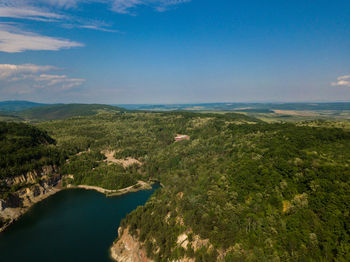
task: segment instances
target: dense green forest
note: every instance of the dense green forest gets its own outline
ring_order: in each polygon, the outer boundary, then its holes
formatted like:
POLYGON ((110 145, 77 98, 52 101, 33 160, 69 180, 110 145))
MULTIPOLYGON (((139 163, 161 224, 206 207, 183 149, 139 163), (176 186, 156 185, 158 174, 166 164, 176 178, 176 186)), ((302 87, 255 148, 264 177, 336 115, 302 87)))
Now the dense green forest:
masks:
MULTIPOLYGON (((2 158, 1 163, 12 163, 14 168, 16 156, 4 152, 17 152, 22 148, 40 148, 40 154, 48 154, 50 160, 60 164, 62 174, 75 176, 69 183, 95 185, 110 189, 117 189, 134 184, 139 180, 157 179, 165 186, 158 190, 143 207, 139 207, 125 218, 121 225, 140 239, 147 251, 148 256, 157 261, 175 260, 186 256, 194 258, 198 261, 214 261, 218 259, 229 261, 350 261, 350 224, 348 203, 350 203, 350 132, 343 128, 333 128, 342 125, 323 121, 304 122, 295 124, 279 123, 269 124, 245 115, 230 113, 222 114, 179 112, 156 113, 114 111, 100 110, 97 114, 39 123, 34 127, 22 124, 1 124, 1 142, 9 148, 1 146, 2 155, 9 155, 9 160, 2 158), (113 152, 113 158, 120 160, 131 158, 141 162, 123 168, 122 164, 108 163, 104 152, 113 152), (178 236, 184 233, 188 236, 188 246, 182 246, 178 243, 178 236), (175 142, 174 137, 178 134, 190 135, 190 140, 175 142), (205 245, 196 248, 190 244, 199 239, 204 240, 205 245)), ((44 158, 35 155, 33 163, 42 163, 44 158)))
POLYGON ((23 123, 5 122, 0 122, 0 179, 25 173, 46 165, 56 165, 63 161, 65 156, 54 147, 56 141, 49 136, 46 132, 32 126, 23 123))
MULTIPOLYGON (((158 261, 180 258, 184 256, 193 257, 198 261, 213 261, 220 255, 228 261, 311 261, 330 260, 347 261, 350 255, 349 220, 350 133, 341 129, 330 128, 326 122, 296 124, 268 124, 239 114, 200 114, 179 112, 175 113, 107 113, 83 118, 41 123, 40 127, 48 131, 57 141, 57 145, 75 154, 90 149, 91 160, 100 161, 104 157, 97 153, 106 149, 116 150, 115 158, 133 157, 141 161, 143 166, 134 166, 132 170, 120 168, 125 173, 145 179, 150 178, 158 179, 164 186, 142 207, 129 214, 122 224, 143 242, 150 257, 158 261), (209 240, 210 246, 194 250, 189 244, 186 249, 176 244, 179 234, 186 232, 191 240, 197 236, 209 240), (191 137, 190 141, 173 142, 175 134, 186 134, 191 137)), ((81 174, 83 181, 88 177, 81 174)))
POLYGON ((349 235, 350 171, 350 133, 339 129, 300 127, 290 124, 226 125, 222 122, 217 121, 200 129, 191 142, 178 143, 159 151, 149 160, 148 172, 157 176, 167 186, 143 206, 132 213, 122 222, 124 227, 129 226, 133 234, 138 235, 145 244, 149 256, 157 260, 177 259, 183 256, 195 257, 197 261, 214 261, 220 252, 224 254, 227 261, 333 261, 348 261, 350 257, 349 235), (205 248, 194 251, 191 246, 186 249, 176 246, 177 236, 183 232, 187 232, 191 235, 198 235, 203 239, 208 239, 214 248, 209 250, 205 248))
POLYGON ((49 136, 46 132, 24 123, 4 122, 0 122, 0 199, 6 199, 9 195, 9 193, 16 191, 23 185, 14 185, 10 187, 4 181, 15 176, 25 174, 30 171, 37 170, 46 165, 53 165, 58 166, 65 162, 65 153, 62 151, 57 149, 55 145, 56 141, 49 136))
POLYGON ((64 119, 76 116, 86 116, 98 114, 97 113, 102 110, 105 111, 125 111, 125 109, 113 106, 96 104, 56 104, 52 105, 48 105, 38 106, 30 108, 18 112, 15 114, 25 119, 36 120, 53 120, 64 119))

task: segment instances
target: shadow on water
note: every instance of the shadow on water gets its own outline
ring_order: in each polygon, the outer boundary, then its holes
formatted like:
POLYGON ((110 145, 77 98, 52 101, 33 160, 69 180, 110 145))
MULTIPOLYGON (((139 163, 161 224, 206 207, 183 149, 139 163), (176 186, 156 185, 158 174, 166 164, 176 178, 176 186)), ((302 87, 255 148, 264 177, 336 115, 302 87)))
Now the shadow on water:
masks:
POLYGON ((158 186, 154 186, 152 190, 136 192, 116 197, 108 198, 103 194, 93 191, 89 191, 81 189, 72 189, 64 190, 42 201, 35 205, 22 217, 5 231, 0 234, 0 262, 15 262, 19 261, 34 262, 79 261, 110 262, 109 249, 117 235, 117 230, 121 220, 130 212, 140 205, 144 204, 158 186))

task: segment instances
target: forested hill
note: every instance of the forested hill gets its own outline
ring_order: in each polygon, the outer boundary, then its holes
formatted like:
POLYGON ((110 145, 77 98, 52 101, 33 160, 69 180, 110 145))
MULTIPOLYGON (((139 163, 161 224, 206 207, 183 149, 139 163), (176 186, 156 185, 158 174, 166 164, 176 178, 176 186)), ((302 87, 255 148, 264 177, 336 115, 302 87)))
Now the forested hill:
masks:
POLYGON ((28 101, 21 101, 18 100, 14 101, 1 101, 0 104, 0 111, 19 111, 34 107, 41 106, 45 105, 46 104, 32 102, 28 101))
POLYGON ((27 119, 36 120, 55 120, 64 119, 76 116, 83 116, 94 115, 101 111, 112 111, 116 112, 120 111, 124 111, 126 110, 119 107, 99 104, 56 104, 54 105, 49 105, 31 108, 21 111, 17 113, 20 117, 27 119))
POLYGON ((129 215, 122 223, 122 227, 138 238, 146 249, 148 256, 156 261, 166 261, 184 258, 193 258, 198 261, 350 261, 350 218, 349 214, 350 192, 350 133, 340 129, 320 128, 290 124, 226 124, 217 119, 195 128, 196 136, 192 139, 160 148, 156 151, 149 154, 145 169, 160 180, 166 186, 150 199, 144 207, 140 207, 129 215))
POLYGON ((348 203, 350 203, 350 132, 332 127, 332 123, 319 121, 294 124, 269 124, 240 114, 204 114, 179 112, 161 113, 129 112, 123 113, 106 112, 101 114, 58 121, 43 122, 38 125, 57 140, 57 146, 73 153, 85 152, 72 158, 65 168, 69 174, 74 173, 74 179, 85 184, 114 187, 120 177, 127 175, 145 180, 151 178, 160 180, 164 187, 151 197, 145 206, 137 208, 122 223, 122 228, 132 234, 145 247, 148 256, 156 261, 165 261, 190 258, 200 261, 348 261, 350 254, 350 224, 348 203), (116 165, 104 166, 99 153, 108 149, 117 159, 130 158, 138 160, 141 164, 123 169, 116 165), (189 135, 189 140, 175 142, 173 137, 179 134, 189 135))
POLYGON ((58 151, 54 145, 56 142, 44 131, 32 126, 22 123, 0 122, 0 183, 3 178, 25 174, 25 173, 29 171, 39 168, 45 165, 54 165, 64 161, 63 155, 58 151))
POLYGON ((54 121, 44 121, 36 124, 37 128, 23 124, 1 123, 0 144, 1 167, 8 168, 2 174, 9 175, 21 172, 18 168, 30 169, 31 165, 60 162, 62 174, 74 174, 74 184, 95 185, 110 189, 117 189, 134 184, 138 180, 157 179, 165 186, 156 192, 143 207, 139 207, 124 219, 121 226, 136 238, 145 249, 148 257, 158 261, 168 261, 189 258, 200 261, 350 261, 350 216, 349 212, 350 194, 350 132, 339 128, 331 128, 334 123, 322 121, 306 122, 294 124, 279 123, 269 124, 248 116, 233 113, 218 114, 182 112, 154 113, 107 110, 99 107, 94 114, 54 121), (187 135, 188 140, 174 142, 177 134, 187 135), (67 152, 70 158, 66 161, 61 152, 67 152), (107 153, 115 162, 105 159, 107 153), (131 165, 124 166, 127 160, 131 165))

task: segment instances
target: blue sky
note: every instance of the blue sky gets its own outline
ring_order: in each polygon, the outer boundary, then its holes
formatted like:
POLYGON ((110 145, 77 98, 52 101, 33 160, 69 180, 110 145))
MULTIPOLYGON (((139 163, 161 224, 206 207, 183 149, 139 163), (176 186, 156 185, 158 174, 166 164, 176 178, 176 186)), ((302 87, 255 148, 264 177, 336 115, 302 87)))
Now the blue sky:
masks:
POLYGON ((350 1, 272 0, 252 0, 248 1, 210 0, 0 0, 0 100, 28 100, 40 102, 74 102, 123 104, 128 103, 189 103, 212 102, 261 102, 350 101, 350 1))

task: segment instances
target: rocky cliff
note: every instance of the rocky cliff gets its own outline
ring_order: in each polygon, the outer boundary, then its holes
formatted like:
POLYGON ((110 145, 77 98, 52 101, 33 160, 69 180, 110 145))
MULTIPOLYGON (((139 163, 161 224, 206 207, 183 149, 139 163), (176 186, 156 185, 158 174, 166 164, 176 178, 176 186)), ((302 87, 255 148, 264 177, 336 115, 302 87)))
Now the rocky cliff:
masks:
POLYGON ((10 224, 17 219, 29 209, 32 205, 61 190, 61 176, 57 167, 55 166, 45 166, 38 170, 34 170, 23 175, 18 176, 5 179, 1 181, 2 187, 8 189, 8 193, 3 195, 2 199, 0 199, 0 232, 6 228, 10 224))
POLYGON ((119 228, 118 231, 119 238, 118 239, 113 245, 111 248, 111 255, 113 259, 119 262, 149 262, 154 261, 146 257, 146 250, 142 247, 140 242, 129 233, 129 229, 127 228, 123 230, 122 228, 119 228))

